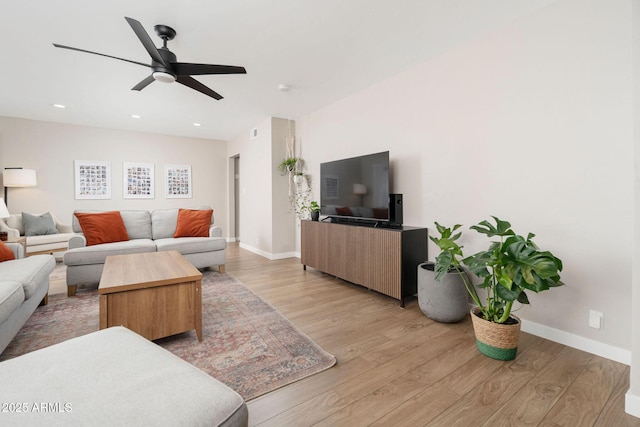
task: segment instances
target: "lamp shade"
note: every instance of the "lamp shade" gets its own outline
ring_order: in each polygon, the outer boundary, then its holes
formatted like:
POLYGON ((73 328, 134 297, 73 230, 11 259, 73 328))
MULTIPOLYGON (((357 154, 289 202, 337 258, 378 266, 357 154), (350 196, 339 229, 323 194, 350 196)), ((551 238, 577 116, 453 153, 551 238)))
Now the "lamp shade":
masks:
POLYGON ((0 198, 0 218, 6 218, 10 217, 10 214, 6 205, 3 198, 0 198))
POLYGON ((358 195, 362 195, 367 194, 367 189, 366 185, 357 183, 356 183, 354 184, 353 185, 353 194, 358 195))
POLYGON ((36 171, 31 169, 4 169, 3 174, 3 185, 6 187, 31 187, 37 185, 36 171))

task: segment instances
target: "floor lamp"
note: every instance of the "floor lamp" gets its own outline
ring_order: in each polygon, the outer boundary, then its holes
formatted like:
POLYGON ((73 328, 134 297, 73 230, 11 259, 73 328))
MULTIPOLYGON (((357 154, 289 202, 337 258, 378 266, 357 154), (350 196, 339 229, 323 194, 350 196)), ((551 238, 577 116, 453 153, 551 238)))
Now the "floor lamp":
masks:
POLYGON ((8 205, 8 193, 7 189, 10 187, 32 187, 37 185, 36 171, 31 169, 15 168, 5 168, 3 172, 4 198, 5 203, 8 205))

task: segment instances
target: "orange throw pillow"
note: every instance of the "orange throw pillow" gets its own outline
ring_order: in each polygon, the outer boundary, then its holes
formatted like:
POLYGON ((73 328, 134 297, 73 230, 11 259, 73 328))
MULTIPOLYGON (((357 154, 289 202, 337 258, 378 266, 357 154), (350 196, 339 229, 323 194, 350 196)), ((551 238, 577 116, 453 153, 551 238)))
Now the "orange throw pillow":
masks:
POLYGON ((388 208, 373 208, 373 210, 374 218, 379 219, 388 219, 388 208))
POLYGON ((12 251, 4 242, 0 241, 0 262, 2 262, 15 259, 14 253, 12 251))
POLYGON ((353 214, 350 208, 348 207, 336 207, 336 212, 338 215, 347 216, 353 216, 353 214))
POLYGON ((176 230, 173 238, 182 237, 209 237, 209 232, 213 211, 212 209, 206 210, 201 210, 179 209, 178 214, 176 230))
POLYGON ((128 241, 129 237, 119 211, 108 211, 110 212, 92 213, 80 213, 76 212, 75 215, 78 219, 84 235, 87 240, 87 246, 97 245, 98 244, 124 241, 128 241))

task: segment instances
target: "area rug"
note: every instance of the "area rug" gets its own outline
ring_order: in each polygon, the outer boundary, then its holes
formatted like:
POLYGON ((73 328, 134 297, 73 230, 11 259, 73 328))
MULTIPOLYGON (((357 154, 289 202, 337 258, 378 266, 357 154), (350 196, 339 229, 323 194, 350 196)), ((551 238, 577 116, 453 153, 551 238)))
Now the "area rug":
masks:
MULTIPOLYGON (((203 342, 198 342, 195 330, 154 341, 158 344, 236 390, 246 401, 329 368, 336 363, 336 359, 321 348, 299 330, 272 306, 264 301, 231 275, 205 270, 203 280, 203 342)), ((69 298, 64 294, 51 295, 47 306, 39 307, 19 333, 0 356, 0 361, 5 360, 88 333, 99 330, 99 306, 97 290, 84 290, 79 288, 75 297, 69 298)))
POLYGON ((50 275, 50 280, 65 280, 66 278, 66 265, 60 260, 56 260, 56 265, 54 269, 50 275))

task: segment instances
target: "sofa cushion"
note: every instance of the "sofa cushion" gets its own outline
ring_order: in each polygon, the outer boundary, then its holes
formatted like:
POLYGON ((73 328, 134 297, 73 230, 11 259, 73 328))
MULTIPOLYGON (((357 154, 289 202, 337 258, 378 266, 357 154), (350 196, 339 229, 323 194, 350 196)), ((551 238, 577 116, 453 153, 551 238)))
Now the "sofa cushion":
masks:
POLYGON ((55 267, 56 262, 54 257, 50 255, 35 255, 32 256, 3 263, 0 263, 0 277, 4 281, 16 281, 22 284, 24 290, 25 298, 28 299, 36 292, 38 288, 45 280, 48 284, 49 276, 55 267))
POLYGON ((170 238, 154 240, 158 251, 169 251, 173 250, 177 251, 183 255, 197 253, 216 251, 225 249, 227 245, 226 239, 219 237, 210 238, 208 237, 183 237, 179 238, 170 238))
POLYGON ((389 218, 388 209, 389 208, 373 208, 373 217, 379 219, 387 219, 389 218))
POLYGON ((25 236, 33 236, 57 234, 58 232, 51 214, 48 212, 39 216, 33 215, 22 211, 22 220, 25 232, 24 233, 25 236))
POLYGON ((120 212, 127 232, 130 239, 152 239, 151 217, 151 213, 146 210, 121 210, 120 212))
POLYGON ((25 299, 25 296, 22 284, 16 281, 4 281, 0 281, 0 325, 16 310, 20 307, 25 299))
POLYGON ((54 235, 34 236, 27 237, 27 254, 53 252, 63 251, 69 249, 69 241, 74 237, 82 235, 74 233, 59 233, 54 235))
POLYGON ((0 262, 8 261, 11 260, 15 259, 15 256, 13 252, 4 242, 0 241, 0 262))
POLYGON ((338 215, 347 216, 353 216, 353 214, 350 207, 336 207, 336 212, 338 215))
MULTIPOLYGON (((121 216, 130 239, 138 239, 142 238, 147 239, 152 239, 151 222, 151 213, 147 210, 119 210, 121 216)), ((73 231, 79 233, 83 231, 78 220, 74 214, 72 222, 72 227, 73 231)), ((87 213, 102 213, 105 211, 95 210, 78 210, 74 212, 87 213)))
MULTIPOLYGON (((152 226, 152 237, 154 240, 173 237, 176 231, 178 214, 178 208, 166 209, 154 210, 151 212, 152 226)), ((201 206, 189 209, 202 210, 209 210, 212 208, 208 206, 201 206)), ((211 219, 211 224, 213 224, 214 218, 212 214, 211 219)))
POLYGON ((67 244, 70 238, 77 235, 74 233, 58 233, 53 235, 48 235, 30 236, 26 238, 27 242, 27 247, 33 246, 44 245, 48 245, 56 243, 63 243, 67 244))
POLYGON ((151 212, 152 222, 152 238, 155 240, 165 238, 171 238, 175 233, 177 224, 178 210, 177 208, 175 209, 165 209, 155 210, 151 212))
POLYGON ((122 217, 119 211, 109 211, 98 213, 86 213, 76 212, 73 214, 77 217, 83 232, 87 240, 87 246, 116 242, 128 241, 129 239, 122 217))
POLYGON ((99 264, 104 264, 106 257, 112 255, 130 254, 134 253, 155 252, 157 247, 151 239, 134 239, 128 241, 108 243, 98 245, 76 248, 66 252, 64 255, 64 263, 68 266, 99 264))
POLYGON ((179 209, 178 213, 176 230, 173 237, 177 238, 182 237, 209 237, 209 230, 213 213, 213 209, 206 210, 184 209, 179 209))

